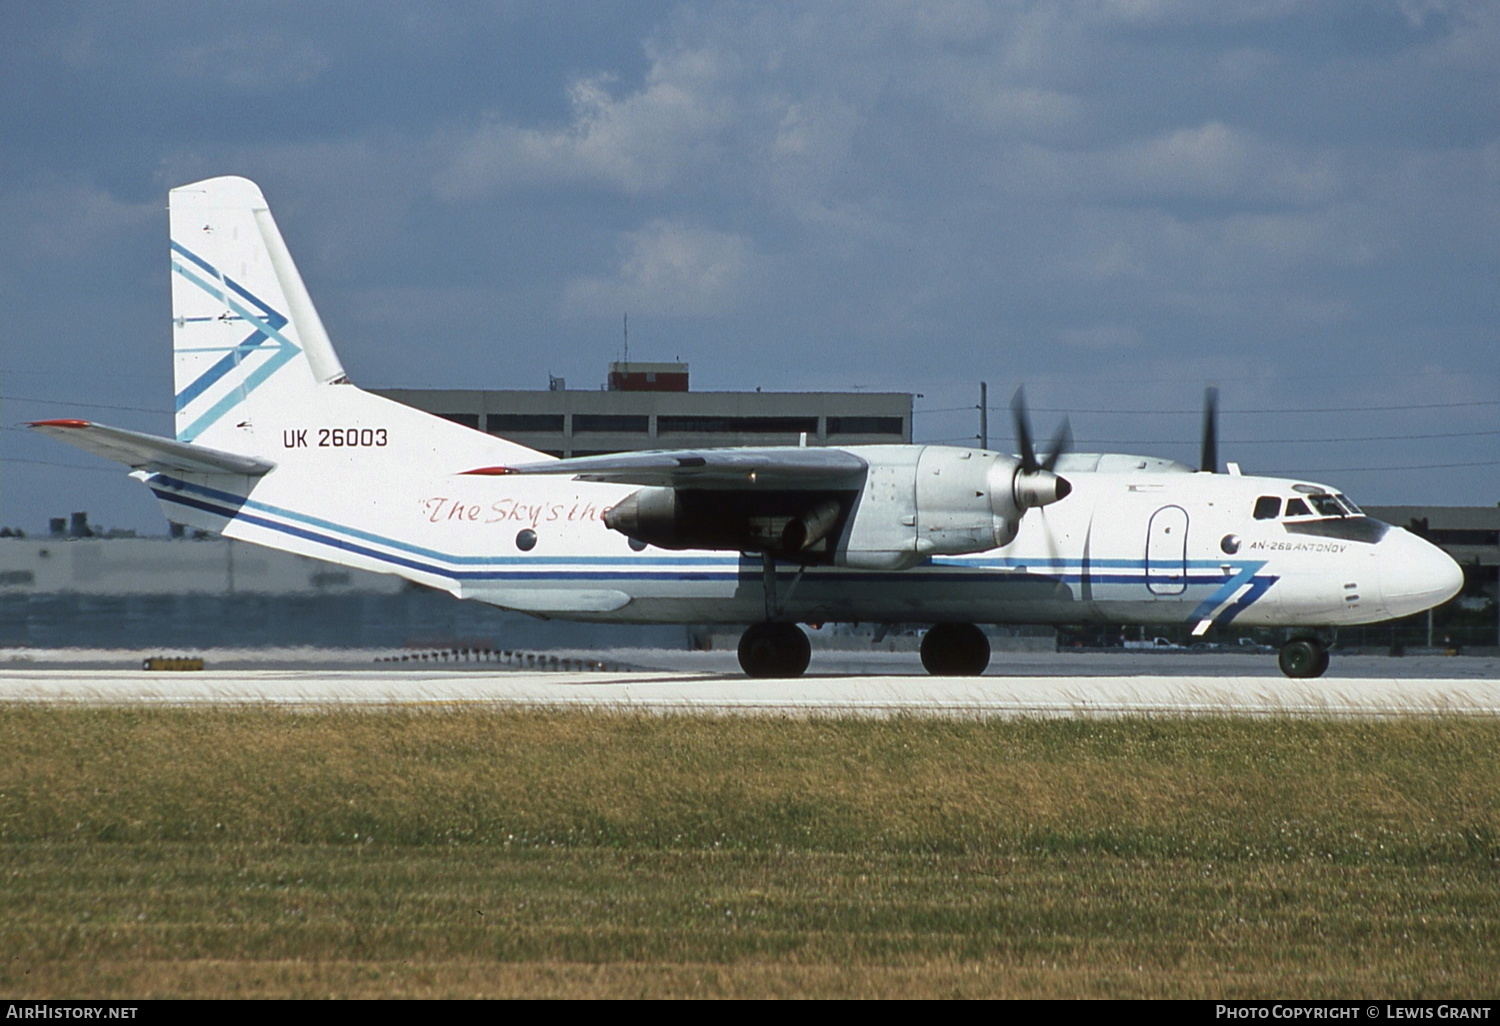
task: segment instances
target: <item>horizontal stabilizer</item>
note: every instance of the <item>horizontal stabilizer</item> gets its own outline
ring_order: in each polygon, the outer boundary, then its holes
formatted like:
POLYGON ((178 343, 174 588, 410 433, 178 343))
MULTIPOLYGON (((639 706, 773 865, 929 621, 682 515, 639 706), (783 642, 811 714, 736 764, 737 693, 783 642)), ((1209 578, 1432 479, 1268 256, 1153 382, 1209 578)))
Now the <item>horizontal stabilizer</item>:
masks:
POLYGON ((30 428, 92 453, 124 464, 140 471, 259 476, 269 472, 277 464, 268 460, 225 452, 199 445, 81 420, 48 420, 30 423, 30 428))
POLYGON ((571 458, 506 467, 477 468, 466 473, 482 475, 519 474, 569 475, 584 481, 655 486, 704 488, 708 489, 751 488, 822 489, 855 485, 869 467, 866 460, 851 452, 830 448, 784 447, 654 451, 571 458))

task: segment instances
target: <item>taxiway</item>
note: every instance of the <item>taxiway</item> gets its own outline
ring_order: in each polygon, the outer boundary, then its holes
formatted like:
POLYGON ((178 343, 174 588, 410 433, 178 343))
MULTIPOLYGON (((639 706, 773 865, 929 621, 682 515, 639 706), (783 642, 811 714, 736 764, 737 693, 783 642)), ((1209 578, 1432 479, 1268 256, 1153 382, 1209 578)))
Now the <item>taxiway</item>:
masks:
POLYGON ((312 710, 349 707, 405 709, 486 706, 584 708, 632 712, 699 714, 1024 716, 1247 715, 1390 717, 1420 715, 1500 715, 1500 660, 1489 658, 1419 658, 1349 657, 1336 660, 1329 675, 1316 680, 1288 680, 1275 672, 1274 658, 1161 656, 1099 658, 1058 653, 1033 654, 979 678, 933 678, 888 657, 865 653, 824 660, 826 671, 791 680, 750 680, 731 671, 720 653, 625 653, 639 669, 604 672, 542 672, 472 663, 371 665, 367 662, 290 660, 273 669, 226 657, 198 672, 154 672, 76 661, 13 663, 0 667, 0 703, 175 707, 253 705, 312 710))

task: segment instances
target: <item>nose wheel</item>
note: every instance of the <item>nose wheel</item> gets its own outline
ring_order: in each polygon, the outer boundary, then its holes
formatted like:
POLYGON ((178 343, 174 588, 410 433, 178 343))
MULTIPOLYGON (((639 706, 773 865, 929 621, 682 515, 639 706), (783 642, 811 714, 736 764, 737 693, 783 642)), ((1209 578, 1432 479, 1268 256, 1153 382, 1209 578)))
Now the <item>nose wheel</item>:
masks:
POLYGON ((1281 647, 1278 660, 1280 668, 1288 678, 1316 678, 1322 676, 1328 668, 1330 660, 1328 648, 1316 639, 1298 638, 1287 642, 1281 647))
POLYGON ((979 676, 987 668, 991 653, 988 639, 978 627, 969 623, 939 623, 929 629, 922 641, 920 652, 923 666, 930 674, 938 676, 979 676))
POLYGON ((744 672, 752 678, 787 678, 798 677, 804 674, 810 662, 811 646, 806 634, 795 624, 780 622, 765 622, 752 625, 743 633, 738 646, 738 658, 744 672))

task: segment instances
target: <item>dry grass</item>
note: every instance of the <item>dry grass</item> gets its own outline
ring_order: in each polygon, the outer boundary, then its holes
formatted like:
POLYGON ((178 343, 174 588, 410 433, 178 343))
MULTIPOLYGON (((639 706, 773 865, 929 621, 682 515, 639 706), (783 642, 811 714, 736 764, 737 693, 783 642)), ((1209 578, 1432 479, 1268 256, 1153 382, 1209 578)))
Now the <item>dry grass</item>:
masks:
POLYGON ((1282 996, 1494 996, 1500 975, 1500 723, 1455 719, 1384 723, 1206 720, 971 722, 658 717, 545 712, 353 713, 62 710, 0 709, 0 985, 14 996, 1282 996))

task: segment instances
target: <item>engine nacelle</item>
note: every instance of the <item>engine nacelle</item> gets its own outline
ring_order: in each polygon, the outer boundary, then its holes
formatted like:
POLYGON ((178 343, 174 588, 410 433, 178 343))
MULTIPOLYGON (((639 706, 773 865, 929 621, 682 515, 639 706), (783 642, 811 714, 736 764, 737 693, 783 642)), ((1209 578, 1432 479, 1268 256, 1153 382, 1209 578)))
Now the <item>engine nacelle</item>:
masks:
POLYGON ((1066 480, 1042 468, 1025 469, 1017 458, 971 448, 904 445, 854 448, 869 464, 862 491, 800 489, 760 490, 752 488, 716 489, 644 487, 604 513, 605 526, 659 548, 772 552, 780 558, 872 569, 902 569, 930 556, 971 554, 1005 546, 1014 539, 1026 510, 1063 499, 1072 488, 1066 480))
POLYGON ((683 538, 676 490, 665 487, 647 487, 634 492, 625 499, 604 512, 602 519, 606 526, 633 539, 660 547, 674 549, 688 547, 683 538))
POLYGON ((971 554, 1005 546, 1014 539, 1025 510, 1057 501, 1069 494, 1071 487, 1066 480, 1044 469, 1024 470, 1019 459, 977 449, 942 446, 912 446, 859 450, 871 463, 866 489, 848 532, 848 543, 840 547, 834 561, 842 565, 880 569, 901 569, 930 556, 971 554))

